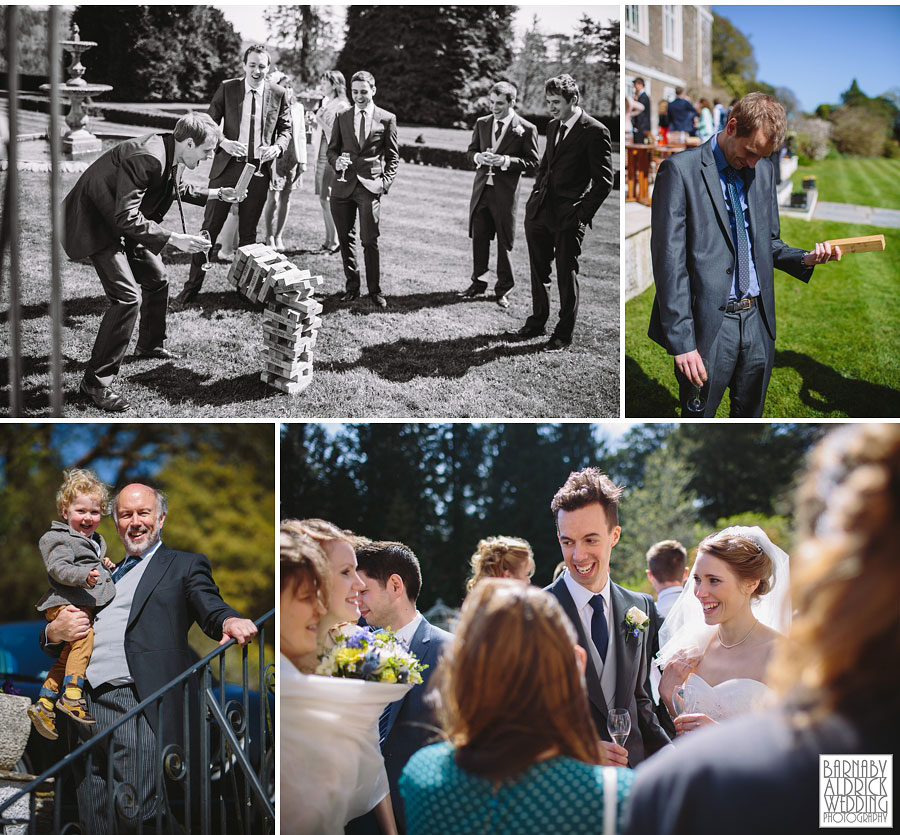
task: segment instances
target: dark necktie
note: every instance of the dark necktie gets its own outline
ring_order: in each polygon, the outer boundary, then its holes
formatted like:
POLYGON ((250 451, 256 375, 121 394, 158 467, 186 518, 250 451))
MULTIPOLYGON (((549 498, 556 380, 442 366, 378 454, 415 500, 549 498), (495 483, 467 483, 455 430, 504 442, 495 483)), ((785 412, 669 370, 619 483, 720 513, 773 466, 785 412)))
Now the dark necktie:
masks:
POLYGON ((141 561, 142 557, 131 555, 133 556, 128 556, 126 560, 116 568, 112 576, 113 582, 116 583, 120 581, 125 575, 141 561))
POLYGON ((556 143, 555 147, 558 148, 561 144, 564 139, 567 130, 567 126, 565 124, 561 124, 557 137, 556 143))
POLYGON ((366 116, 365 111, 360 111, 359 127, 358 136, 358 142, 361 149, 364 144, 366 139, 366 127, 365 120, 366 116))
POLYGON ((391 702, 383 711, 379 718, 378 731, 379 729, 379 744, 383 746, 387 735, 388 723, 391 705, 391 702))
POLYGON ((597 594, 588 602, 594 612, 591 624, 591 637, 600 655, 602 661, 605 663, 607 654, 609 633, 606 618, 604 612, 604 602, 601 594, 597 594))
POLYGON ((256 158, 255 154, 256 150, 255 145, 256 115, 256 92, 251 89, 251 104, 250 121, 248 147, 248 152, 247 156, 248 160, 253 160, 256 158))
POLYGON ((495 145, 499 140, 501 136, 503 129, 503 123, 499 121, 496 124, 494 140, 495 145))
POLYGON ((725 174, 729 197, 736 223, 736 231, 738 282, 737 280, 738 294, 739 299, 747 294, 750 284, 749 266, 750 262, 749 251, 749 242, 744 215, 737 186, 738 172, 729 165, 725 170, 725 174))
POLYGON ((186 228, 183 207, 182 201, 180 196, 179 181, 177 175, 177 164, 173 164, 172 171, 172 181, 181 219, 181 222, 184 234, 186 234, 186 228))

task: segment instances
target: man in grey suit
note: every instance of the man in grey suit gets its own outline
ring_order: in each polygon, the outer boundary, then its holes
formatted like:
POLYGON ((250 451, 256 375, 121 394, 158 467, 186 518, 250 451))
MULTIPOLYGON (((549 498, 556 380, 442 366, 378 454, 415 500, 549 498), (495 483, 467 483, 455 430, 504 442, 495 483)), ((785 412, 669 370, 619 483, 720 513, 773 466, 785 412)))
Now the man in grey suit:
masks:
POLYGON ((612 765, 633 767, 670 742, 655 714, 648 681, 649 665, 656 636, 653 625, 659 622, 651 595, 631 592, 612 582, 609 575, 610 552, 620 537, 617 509, 621 489, 597 468, 572 473, 552 499, 551 508, 556 520, 558 538, 567 568, 546 590, 557 598, 576 629, 579 643, 588 653, 586 678, 591 714, 612 765), (608 713, 613 708, 626 709, 630 713, 632 729, 623 747, 612 742, 607 727, 608 713), (634 607, 648 619, 642 630, 628 627, 626 619, 634 607))
POLYGON ((783 142, 786 120, 784 109, 773 97, 753 92, 736 103, 724 130, 699 147, 678 154, 660 163, 653 194, 651 248, 656 293, 648 335, 673 355, 683 417, 713 417, 727 387, 731 389, 731 417, 761 417, 774 360, 775 324, 774 267, 808 283, 815 264, 841 259, 840 250, 818 242, 813 251, 791 248, 781 241, 773 165, 766 157, 783 142), (693 396, 699 387, 699 405, 693 396))
MULTIPOLYGON (((424 702, 429 680, 437 667, 443 653, 453 638, 451 634, 430 624, 415 606, 422 582, 419 562, 412 550, 400 543, 380 541, 357 547, 358 573, 366 588, 360 592, 360 612, 370 626, 380 629, 391 629, 398 638, 408 644, 410 650, 420 662, 429 666, 422 674, 423 682, 410 690, 404 698, 389 705, 379 721, 380 742, 390 785, 391 800, 398 830, 402 835, 406 830, 404 806, 398 787, 399 778, 403 768, 414 753, 436 739, 436 723, 431 708, 424 702)), ((348 833, 376 832, 374 815, 370 813, 351 822, 347 829, 348 833)))

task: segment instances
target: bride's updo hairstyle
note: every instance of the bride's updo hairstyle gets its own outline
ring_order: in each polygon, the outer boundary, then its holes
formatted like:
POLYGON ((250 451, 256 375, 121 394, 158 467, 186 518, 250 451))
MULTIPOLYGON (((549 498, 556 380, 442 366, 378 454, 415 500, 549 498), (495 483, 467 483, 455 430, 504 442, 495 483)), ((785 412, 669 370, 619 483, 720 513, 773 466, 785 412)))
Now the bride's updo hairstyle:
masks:
POLYGON ((771 589, 775 582, 773 562, 760 545, 751 539, 737 535, 718 533, 707 537, 698 545, 698 554, 707 553, 724 561, 740 581, 758 580, 759 582, 751 597, 756 598, 766 595, 771 589))
POLYGON ((521 538, 502 536, 496 536, 483 539, 478 543, 477 549, 470 559, 472 573, 466 585, 469 592, 483 579, 489 577, 503 577, 505 571, 517 574, 523 566, 527 566, 527 577, 533 576, 535 570, 534 555, 528 542, 521 538))
POLYGON ((307 534, 299 520, 283 520, 280 527, 280 592, 305 589, 309 583, 314 588, 321 603, 327 608, 329 600, 331 583, 331 571, 327 556, 320 545, 307 534))
POLYGON ((791 636, 776 656, 771 669, 773 684, 800 710, 795 714, 800 722, 821 720, 834 712, 888 727, 896 720, 896 659, 900 653, 900 609, 897 595, 900 588, 900 424, 869 424, 846 427, 829 432, 812 453, 810 469, 798 493, 797 517, 800 546, 796 551, 792 596, 796 609, 791 636))
POLYGON ((488 578, 478 584, 464 602, 454 640, 435 673, 440 693, 438 709, 444 731, 456 748, 455 762, 465 771, 494 781, 515 777, 547 751, 591 764, 603 763, 599 740, 590 714, 584 678, 576 662, 574 629, 553 595, 517 580, 488 578))

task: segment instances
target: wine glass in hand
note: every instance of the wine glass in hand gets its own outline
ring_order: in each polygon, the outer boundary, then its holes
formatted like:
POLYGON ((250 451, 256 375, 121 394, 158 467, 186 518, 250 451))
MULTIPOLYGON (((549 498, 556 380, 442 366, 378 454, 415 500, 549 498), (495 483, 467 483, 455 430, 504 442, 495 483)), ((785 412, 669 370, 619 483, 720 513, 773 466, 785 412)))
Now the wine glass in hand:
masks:
MULTIPOLYGON (((207 247, 204 251, 205 263, 201 265, 201 270, 206 271, 210 270, 213 266, 209 259, 209 251, 210 247, 207 247)), ((199 236, 211 244, 211 237, 209 231, 204 229, 199 234, 199 236)))
MULTIPOLYGON (((687 410, 693 414, 702 415, 706 406, 706 398, 701 395, 702 386, 694 385, 692 397, 687 401, 686 406, 687 410)), ((701 358, 705 370, 706 368, 706 361, 701 358)))
MULTIPOLYGON (((341 171, 340 175, 338 179, 341 182, 347 182, 346 177, 346 171, 348 166, 345 166, 341 171)), ((349 152, 345 152, 340 155, 340 158, 344 160, 349 164, 351 156, 349 152)))
POLYGON ((630 715, 627 709, 613 709, 609 711, 607 723, 607 729, 613 741, 619 746, 624 747, 625 742, 631 731, 631 720, 630 715))
POLYGON ((673 706, 676 712, 676 715, 684 714, 686 705, 685 698, 685 689, 683 684, 675 687, 672 694, 673 706))

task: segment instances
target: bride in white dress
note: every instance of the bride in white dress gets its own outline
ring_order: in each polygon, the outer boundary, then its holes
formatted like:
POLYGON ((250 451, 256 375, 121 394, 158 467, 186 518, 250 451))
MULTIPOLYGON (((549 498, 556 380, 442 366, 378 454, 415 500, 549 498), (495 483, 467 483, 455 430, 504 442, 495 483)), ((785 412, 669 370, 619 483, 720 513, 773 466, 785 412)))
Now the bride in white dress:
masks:
POLYGON ((732 527, 704 539, 698 547, 698 555, 687 583, 660 630, 661 649, 655 662, 662 670, 660 697, 675 720, 676 731, 680 734, 764 707, 772 694, 765 682, 765 671, 778 642, 787 634, 790 626, 789 566, 787 554, 772 543, 760 528, 732 527))

